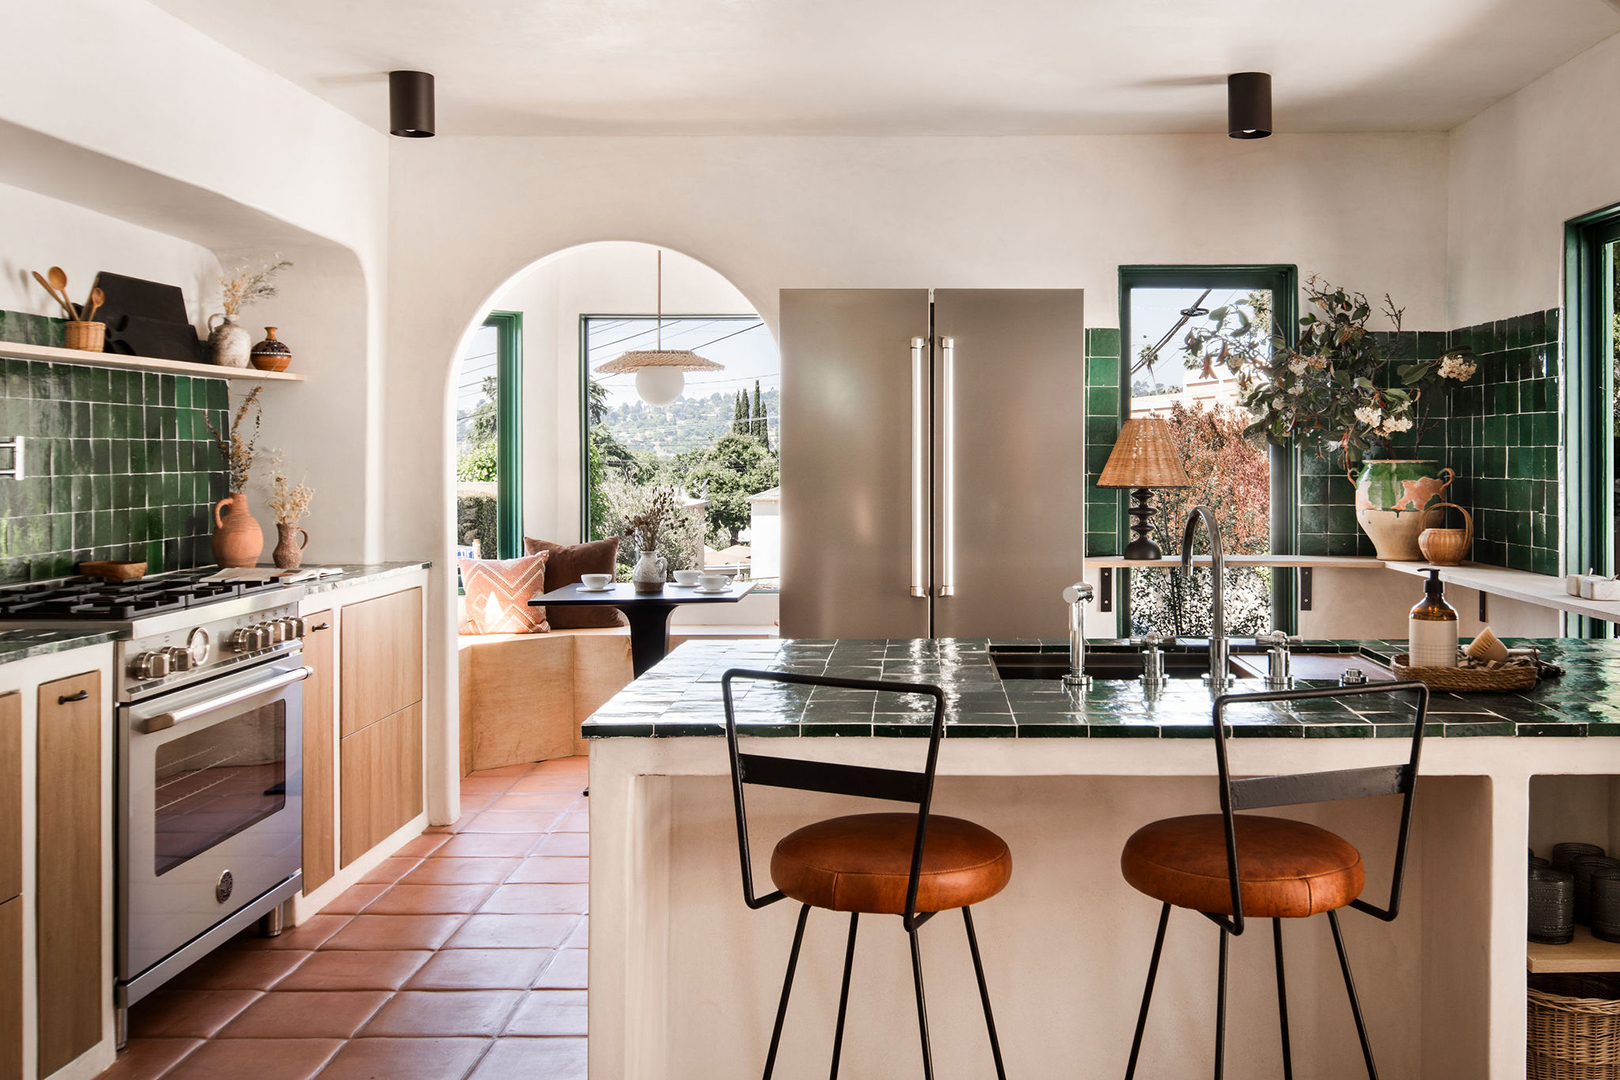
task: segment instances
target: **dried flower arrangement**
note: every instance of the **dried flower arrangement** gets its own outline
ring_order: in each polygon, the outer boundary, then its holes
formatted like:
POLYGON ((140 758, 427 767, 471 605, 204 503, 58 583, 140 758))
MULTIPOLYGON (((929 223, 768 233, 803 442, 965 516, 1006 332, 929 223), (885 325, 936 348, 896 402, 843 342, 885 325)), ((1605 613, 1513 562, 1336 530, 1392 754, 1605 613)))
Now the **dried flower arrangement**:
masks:
POLYGON ((284 260, 278 254, 271 257, 263 267, 255 271, 248 264, 237 267, 230 277, 220 279, 222 290, 222 309, 227 316, 235 317, 245 305, 275 296, 278 291, 273 281, 278 272, 293 265, 290 261, 284 260))
POLYGON ((309 508, 315 492, 301 480, 295 484, 290 480, 283 450, 273 449, 267 453, 271 495, 268 504, 278 525, 296 525, 310 513, 309 508))
POLYGON ((653 494, 646 510, 630 519, 627 530, 634 538, 637 549, 643 551, 656 551, 659 538, 665 524, 674 514, 676 507, 676 493, 672 487, 660 487, 653 494))
POLYGON ((256 387, 246 397, 236 411, 234 418, 222 434, 205 410, 204 420, 226 464, 229 475, 229 489, 232 494, 245 491, 257 453, 256 447, 262 421, 262 409, 257 401, 263 387, 256 387), (250 434, 244 435, 245 421, 250 408, 253 412, 252 429, 250 434))

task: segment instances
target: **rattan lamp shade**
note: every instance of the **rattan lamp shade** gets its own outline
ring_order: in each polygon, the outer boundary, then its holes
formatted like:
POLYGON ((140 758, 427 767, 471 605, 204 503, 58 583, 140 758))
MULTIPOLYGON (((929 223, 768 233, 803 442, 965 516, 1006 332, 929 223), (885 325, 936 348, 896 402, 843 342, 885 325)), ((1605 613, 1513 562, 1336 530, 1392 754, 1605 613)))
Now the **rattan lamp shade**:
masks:
POLYGON ((1131 418, 1125 422, 1097 483, 1100 488, 1189 488, 1190 483, 1166 421, 1155 417, 1131 418))

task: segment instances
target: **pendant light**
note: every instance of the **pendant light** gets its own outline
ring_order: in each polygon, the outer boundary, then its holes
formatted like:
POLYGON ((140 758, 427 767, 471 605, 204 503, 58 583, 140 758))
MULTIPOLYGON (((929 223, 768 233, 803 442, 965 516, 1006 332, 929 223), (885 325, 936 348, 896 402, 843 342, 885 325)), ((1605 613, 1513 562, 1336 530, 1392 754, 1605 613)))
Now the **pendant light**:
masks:
POLYGON ((1272 104, 1271 75, 1263 72, 1242 72, 1228 75, 1228 98, 1229 136, 1238 139, 1257 139, 1272 135, 1272 104))
POLYGON ((390 108, 390 133, 395 136, 414 138, 433 137, 436 129, 434 76, 429 73, 407 70, 398 70, 389 72, 390 108))
POLYGON ((679 398, 684 388, 684 371, 724 371, 724 366, 704 358, 689 350, 663 350, 661 340, 661 248, 657 254, 657 324, 655 349, 628 351, 594 369, 599 374, 634 373, 638 396, 649 405, 665 406, 679 398))

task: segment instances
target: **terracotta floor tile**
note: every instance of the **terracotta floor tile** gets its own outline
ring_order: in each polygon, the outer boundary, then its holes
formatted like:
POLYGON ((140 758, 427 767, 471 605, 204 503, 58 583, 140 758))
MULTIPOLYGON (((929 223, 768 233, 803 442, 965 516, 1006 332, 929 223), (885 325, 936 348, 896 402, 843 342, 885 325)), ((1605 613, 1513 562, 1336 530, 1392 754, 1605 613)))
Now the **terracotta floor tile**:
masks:
POLYGON ((454 836, 435 853, 435 857, 475 857, 520 858, 527 854, 535 842, 535 836, 522 834, 486 833, 461 833, 454 836))
POLYGON ((497 1041, 474 1072, 470 1080, 587 1080, 586 1040, 582 1038, 504 1038, 497 1041))
POLYGON ((324 950, 311 956, 310 960, 280 984, 279 990, 287 991, 397 990, 435 954, 424 950, 376 950, 358 951, 324 950))
POLYGON ((553 793, 549 794, 505 794, 493 801, 481 812, 486 813, 557 813, 571 810, 581 804, 581 798, 578 794, 553 793))
POLYGON ((412 870, 421 860, 398 856, 384 859, 374 868, 363 876, 360 881, 367 884, 393 884, 412 870))
POLYGON ((588 832, 566 832, 564 833, 553 833, 543 838, 533 848, 530 854, 537 855, 581 857, 589 856, 588 832))
POLYGON ((449 839, 446 835, 425 832, 419 836, 403 845, 396 853, 396 857, 405 857, 416 858, 425 857, 431 854, 449 839))
POLYGON ((481 774, 473 774, 461 779, 461 791, 465 794, 485 794, 500 793, 508 790, 520 778, 516 775, 506 776, 492 776, 481 774))
POLYGON ((464 834, 493 833, 512 833, 543 834, 561 825, 568 815, 561 813, 485 813, 480 814, 460 832, 464 834))
POLYGON ((302 1037, 344 1039, 351 1038, 377 1011, 390 996, 387 991, 273 991, 262 996, 222 1029, 216 1036, 217 1041, 239 1038, 285 1039, 302 1037))
POLYGON ((509 789, 510 793, 517 794, 570 793, 578 795, 585 790, 587 779, 584 775, 552 774, 531 774, 516 781, 509 789))
POLYGON ((509 883, 583 883, 588 881, 589 859, 582 857, 543 856, 525 859, 511 871, 505 880, 509 883))
POLYGON ((493 949, 447 949, 437 952, 406 984, 410 990, 527 989, 532 985, 541 969, 552 956, 552 949, 497 948, 493 949))
MULTIPOLYGON (((351 1041, 342 1048, 320 1075, 320 1080, 461 1080, 492 1044, 485 1039, 365 1038, 351 1041)), ((528 1080, 553 1080, 547 1075, 535 1073, 528 1080)))
POLYGON ((323 1066, 343 1044, 336 1040, 313 1038, 288 1038, 268 1040, 228 1040, 207 1042, 185 1059, 163 1080, 221 1080, 228 1077, 237 1080, 308 1080, 318 1074, 323 1066))
POLYGON ((134 1005, 129 1012, 129 1030, 132 1038, 208 1038, 263 995, 257 990, 192 991, 164 989, 134 1005))
POLYGON ((123 1050, 118 1052, 115 1063, 98 1076, 98 1080, 155 1080, 196 1048, 204 1044, 200 1039, 131 1039, 123 1050))
POLYGON ((581 756, 551 759, 534 763, 529 766, 527 772, 531 774, 540 773, 562 773, 583 776, 588 774, 589 765, 587 756, 581 756))
POLYGON ((504 1034, 518 1036, 583 1036, 587 1034, 586 992, 582 990, 535 990, 525 994, 523 1002, 507 1024, 504 1034))
POLYGON ((475 914, 466 920, 445 946, 449 949, 476 948, 551 948, 559 946, 572 931, 577 921, 577 916, 552 914, 526 915, 475 914))
POLYGON ((364 914, 356 917, 326 944, 325 948, 344 950, 429 950, 439 948, 464 920, 460 914, 409 915, 374 915, 364 914))
POLYGON ((585 989, 587 985, 587 949, 561 949, 544 969, 535 984, 536 989, 585 989))
POLYGON ((250 930, 232 939, 230 944, 233 948, 253 950, 314 950, 345 926, 351 917, 346 914, 319 913, 310 917, 295 927, 284 930, 279 936, 272 938, 260 937, 256 930, 250 930))
POLYGON ((562 820, 556 827, 557 831, 564 832, 589 832, 588 812, 576 811, 564 815, 562 820))
POLYGON ((376 915, 404 915, 465 913, 476 910, 482 902, 490 896, 495 886, 488 883, 415 885, 402 883, 392 887, 368 908, 368 913, 376 915))
POLYGON ((473 991, 406 991, 395 994, 366 1026, 365 1037, 426 1037, 493 1036, 499 1034, 527 991, 501 990, 477 990, 473 991))
POLYGON ((268 990, 312 955, 309 951, 273 950, 219 949, 196 963, 169 982, 168 986, 174 989, 212 990, 268 990))
POLYGON ((517 914, 552 913, 583 913, 587 910, 588 886, 581 884, 530 883, 503 885, 497 888, 480 909, 480 913, 517 914))
POLYGON ((521 860, 514 858, 447 857, 428 858, 401 881, 401 885, 499 884, 506 880, 509 874, 521 864, 521 860))
POLYGON ((390 886, 386 883, 366 884, 362 883, 350 887, 329 903, 322 910, 325 914, 357 914, 363 911, 379 896, 386 892, 390 886))
POLYGON ((526 775, 536 763, 525 762, 498 768, 481 770, 470 773, 468 778, 503 777, 515 777, 526 775))

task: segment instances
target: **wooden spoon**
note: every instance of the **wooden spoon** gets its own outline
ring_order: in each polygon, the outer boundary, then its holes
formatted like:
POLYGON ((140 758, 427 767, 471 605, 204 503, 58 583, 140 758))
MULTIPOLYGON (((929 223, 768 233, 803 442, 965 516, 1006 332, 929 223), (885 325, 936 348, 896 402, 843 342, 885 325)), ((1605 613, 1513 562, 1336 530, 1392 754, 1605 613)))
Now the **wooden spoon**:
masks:
POLYGON ((88 304, 89 310, 84 321, 88 322, 93 321, 97 310, 104 304, 104 291, 99 287, 93 287, 88 299, 88 304))
POLYGON ((63 296, 54 290, 44 276, 37 271, 32 271, 33 276, 52 298, 68 312, 70 321, 77 319, 77 313, 73 311, 63 296))
POLYGON ((66 293, 67 277, 64 271, 59 266, 52 266, 48 272, 50 281, 55 290, 60 294, 69 312, 69 321, 79 321, 79 316, 77 310, 68 298, 66 293))

